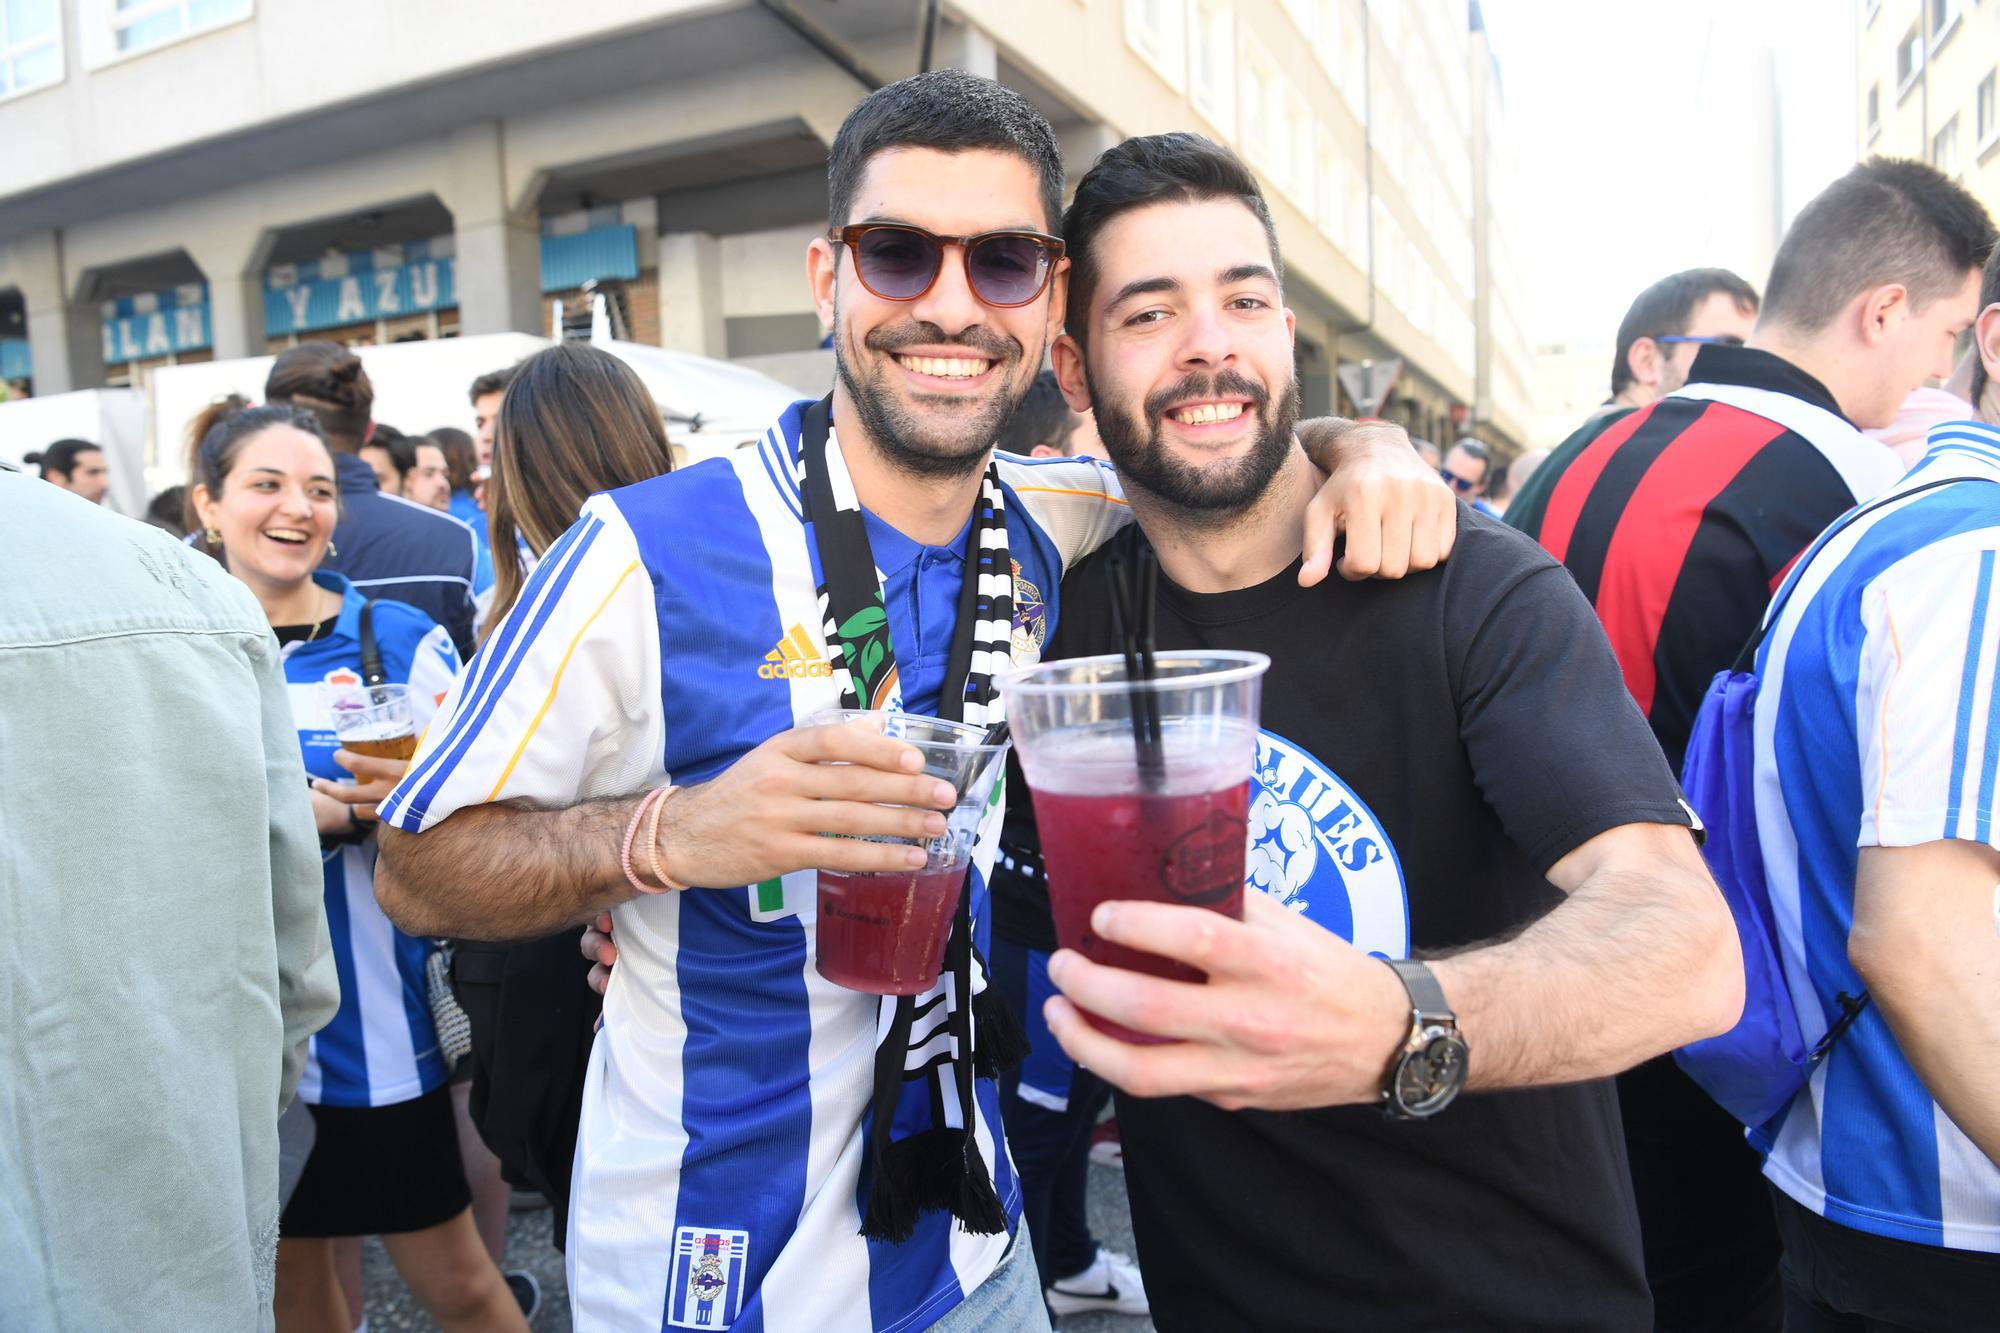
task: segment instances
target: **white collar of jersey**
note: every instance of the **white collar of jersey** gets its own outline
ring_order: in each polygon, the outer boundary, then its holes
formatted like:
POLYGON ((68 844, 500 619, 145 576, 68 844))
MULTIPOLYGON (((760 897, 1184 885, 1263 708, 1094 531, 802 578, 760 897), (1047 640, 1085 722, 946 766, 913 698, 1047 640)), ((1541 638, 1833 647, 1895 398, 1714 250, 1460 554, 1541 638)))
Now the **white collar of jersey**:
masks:
POLYGON ((1946 476, 1960 476, 1969 479, 2000 480, 2000 428, 1979 421, 1963 420, 1942 423, 1932 428, 1928 436, 1926 454, 1898 484, 1898 489, 1930 482, 1946 476))
POLYGON ((1705 382, 1688 384, 1670 394, 1670 398, 1718 402, 1761 416, 1803 437, 1836 469, 1856 503, 1863 503, 1888 490, 1902 473, 1902 465, 1892 450, 1865 435, 1846 420, 1820 406, 1786 392, 1744 385, 1705 382))

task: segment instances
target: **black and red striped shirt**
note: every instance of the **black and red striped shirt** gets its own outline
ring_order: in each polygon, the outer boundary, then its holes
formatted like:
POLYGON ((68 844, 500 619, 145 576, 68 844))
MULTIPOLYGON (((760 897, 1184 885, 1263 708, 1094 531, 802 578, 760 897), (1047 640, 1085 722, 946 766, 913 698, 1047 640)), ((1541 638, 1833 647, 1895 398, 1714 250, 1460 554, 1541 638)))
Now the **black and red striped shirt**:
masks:
POLYGON ((1552 490, 1535 538, 1567 567, 1598 613, 1631 690, 1677 772, 1696 712, 1712 676, 1729 665, 1755 629, 1777 583, 1798 555, 1839 513, 1887 488, 1903 471, 1893 452, 1859 432, 1820 381, 1772 353, 1752 348, 1714 345, 1701 349, 1685 387, 1612 425, 1572 461, 1552 490))

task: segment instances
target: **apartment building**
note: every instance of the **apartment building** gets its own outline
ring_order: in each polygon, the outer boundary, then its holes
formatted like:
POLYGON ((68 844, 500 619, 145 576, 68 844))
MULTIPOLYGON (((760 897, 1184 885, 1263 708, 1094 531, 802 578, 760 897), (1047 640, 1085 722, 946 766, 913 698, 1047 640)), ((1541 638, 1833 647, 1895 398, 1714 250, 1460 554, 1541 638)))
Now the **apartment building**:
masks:
POLYGON ((1380 411, 1429 436, 1473 431, 1518 448, 1529 397, 1500 74, 1474 0, 612 0, 557 6, 538 0, 348 0, 7 0, 0 20, 0 377, 38 393, 132 381, 153 364, 251 354, 313 336, 368 343, 504 331, 543 332, 602 293, 625 337, 736 359, 814 348, 823 334, 805 291, 803 249, 825 223, 825 154, 841 119, 862 94, 931 60, 995 77, 1031 97, 1058 129, 1072 178, 1125 135, 1194 127, 1242 151, 1270 191, 1299 322, 1299 371, 1309 410, 1352 409, 1337 372, 1344 363, 1402 364, 1380 411))
POLYGON ((1880 155, 1919 158, 1960 181, 1995 214, 2000 216, 2000 0, 1859 0, 1857 131, 1858 158, 1880 155))

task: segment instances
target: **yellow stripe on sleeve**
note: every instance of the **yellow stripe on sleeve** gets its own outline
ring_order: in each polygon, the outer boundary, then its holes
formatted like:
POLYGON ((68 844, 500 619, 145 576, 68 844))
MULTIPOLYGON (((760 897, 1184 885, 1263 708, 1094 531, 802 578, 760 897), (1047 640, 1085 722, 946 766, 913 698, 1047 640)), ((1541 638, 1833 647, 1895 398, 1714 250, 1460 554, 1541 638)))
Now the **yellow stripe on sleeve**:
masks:
POLYGON ((578 630, 559 661, 546 698, 532 720, 513 754, 486 798, 486 803, 494 803, 515 768, 555 699, 568 663, 578 644, 632 573, 638 569, 640 563, 635 559, 629 564, 597 607, 578 630))

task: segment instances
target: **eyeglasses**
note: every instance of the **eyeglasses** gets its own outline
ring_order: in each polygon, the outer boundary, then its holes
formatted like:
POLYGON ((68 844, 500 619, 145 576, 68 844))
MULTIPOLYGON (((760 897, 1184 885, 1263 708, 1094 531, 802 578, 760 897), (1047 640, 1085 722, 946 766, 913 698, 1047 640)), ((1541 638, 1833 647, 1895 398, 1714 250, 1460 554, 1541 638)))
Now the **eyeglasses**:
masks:
POLYGON ((1737 335, 1725 334, 1718 335, 1649 335, 1656 344, 1668 345, 1681 344, 1706 345, 1710 344, 1738 347, 1745 346, 1745 339, 1737 335))
POLYGON ((832 228, 827 237, 836 244, 847 244, 854 256, 856 273, 864 289, 880 299, 901 302, 917 300, 932 288, 942 270, 946 246, 958 246, 961 251, 969 288, 983 304, 1009 309, 1033 303, 1046 288, 1056 263, 1064 256, 1064 243, 1056 237, 1025 230, 1000 230, 969 236, 941 236, 910 225, 874 223, 832 228))
POLYGON ((1476 490, 1480 482, 1463 478, 1440 466, 1439 473, 1441 478, 1449 485, 1462 494, 1468 494, 1476 490))

